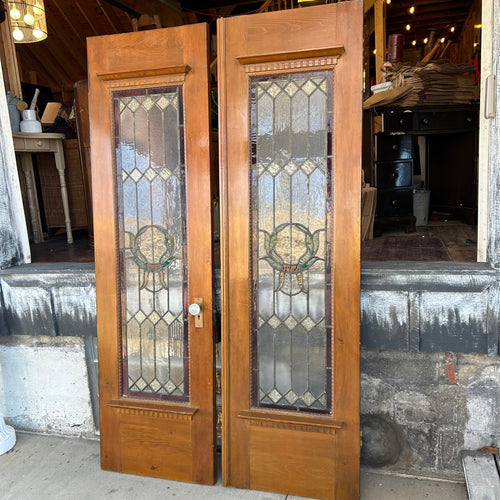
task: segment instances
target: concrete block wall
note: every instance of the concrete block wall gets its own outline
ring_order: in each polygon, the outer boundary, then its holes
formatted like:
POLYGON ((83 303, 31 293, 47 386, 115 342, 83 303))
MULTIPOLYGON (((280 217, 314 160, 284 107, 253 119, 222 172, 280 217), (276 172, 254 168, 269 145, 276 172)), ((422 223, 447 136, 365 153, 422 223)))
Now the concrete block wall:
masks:
POLYGON ((361 359, 361 417, 363 437, 362 462, 366 466, 391 473, 408 474, 457 480, 464 480, 460 454, 463 449, 475 450, 485 446, 500 447, 500 359, 478 354, 434 353, 412 353, 393 351, 362 350, 361 359))
POLYGON ((17 430, 73 436, 96 437, 98 423, 95 355, 89 348, 96 336, 95 278, 93 264, 38 264, 6 269, 0 272, 0 371, 0 400, 6 421, 17 430))

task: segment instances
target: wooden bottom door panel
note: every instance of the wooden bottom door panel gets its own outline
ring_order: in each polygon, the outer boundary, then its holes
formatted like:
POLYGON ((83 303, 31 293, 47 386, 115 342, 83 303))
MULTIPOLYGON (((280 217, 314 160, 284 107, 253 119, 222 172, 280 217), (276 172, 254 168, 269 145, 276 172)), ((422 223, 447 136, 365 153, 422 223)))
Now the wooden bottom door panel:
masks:
POLYGON ((363 3, 352 1, 323 6, 222 19, 218 23, 218 49, 222 227, 222 267, 223 483, 235 486, 319 498, 351 499, 359 496, 359 365, 361 117, 362 33, 363 3))

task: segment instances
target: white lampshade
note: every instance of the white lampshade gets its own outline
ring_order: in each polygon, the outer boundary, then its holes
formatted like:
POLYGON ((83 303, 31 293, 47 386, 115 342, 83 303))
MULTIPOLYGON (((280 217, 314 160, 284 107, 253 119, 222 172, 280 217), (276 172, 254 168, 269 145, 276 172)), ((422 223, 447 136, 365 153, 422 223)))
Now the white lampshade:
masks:
POLYGON ((12 29, 12 33, 15 43, 31 43, 41 41, 47 38, 47 29, 44 4, 42 0, 8 0, 8 9, 12 29))

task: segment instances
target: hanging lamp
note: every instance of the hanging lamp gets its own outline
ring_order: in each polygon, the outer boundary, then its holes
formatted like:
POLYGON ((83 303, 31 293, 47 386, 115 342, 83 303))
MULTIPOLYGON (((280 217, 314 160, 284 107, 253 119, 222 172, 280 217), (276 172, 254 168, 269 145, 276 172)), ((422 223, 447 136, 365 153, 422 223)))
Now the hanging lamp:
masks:
POLYGON ((47 29, 44 4, 42 0, 8 0, 8 8, 13 38, 16 43, 31 43, 41 41, 47 38, 47 29))

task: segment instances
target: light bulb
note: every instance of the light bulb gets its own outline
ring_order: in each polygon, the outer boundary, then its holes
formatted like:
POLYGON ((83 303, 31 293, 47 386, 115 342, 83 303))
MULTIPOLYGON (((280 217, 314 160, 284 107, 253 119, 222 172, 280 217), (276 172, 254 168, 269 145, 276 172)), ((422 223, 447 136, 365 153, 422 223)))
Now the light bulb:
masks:
POLYGON ((426 44, 428 43, 428 38, 426 38, 428 37, 424 38, 423 43, 426 44))
POLYGON ((42 38, 44 34, 41 30, 37 29, 33 29, 33 36, 37 39, 38 39, 42 38))
POLYGON ((38 6, 33 6, 33 14, 36 16, 40 16, 44 14, 44 10, 38 6))
POLYGON ((415 41, 417 40, 413 40, 412 43, 413 46, 415 46, 417 42, 415 41))
POLYGON ((440 40, 441 43, 444 43, 445 41, 445 37, 442 37, 440 40))
POLYGON ((16 8, 15 7, 10 10, 10 17, 15 20, 19 19, 21 16, 21 15, 20 11, 16 8))
POLYGON ((454 32, 455 31, 455 27, 453 25, 450 29, 451 32, 454 32))
POLYGON ((24 19, 23 17, 25 23, 28 25, 33 25, 35 20, 33 16, 29 13, 27 13, 26 15, 25 13, 24 19))
POLYGON ((411 30, 411 25, 409 24, 406 25, 406 30, 409 31, 411 30))
POLYGON ((409 10, 410 14, 414 14, 415 10, 415 7, 413 6, 411 6, 409 10))
POLYGON ((24 38, 24 34, 23 33, 20 29, 17 28, 13 30, 12 35, 15 40, 19 41, 23 39, 24 38))

